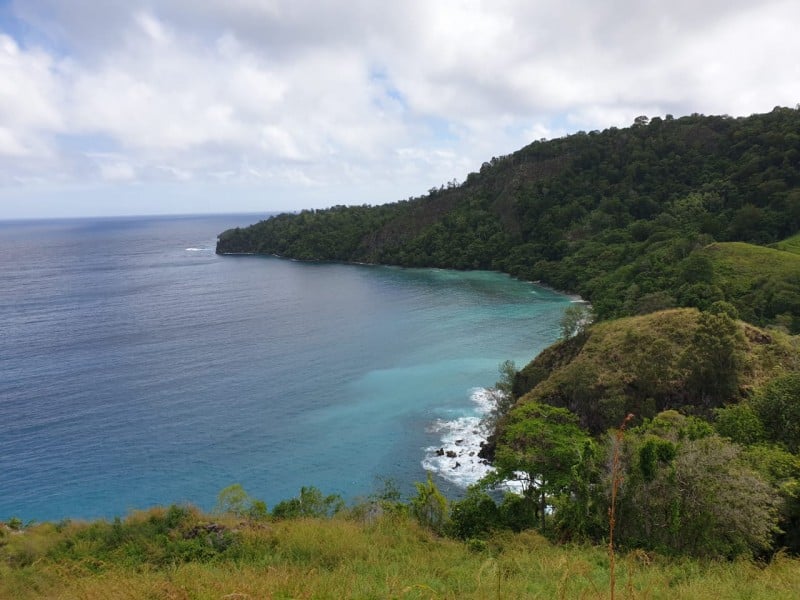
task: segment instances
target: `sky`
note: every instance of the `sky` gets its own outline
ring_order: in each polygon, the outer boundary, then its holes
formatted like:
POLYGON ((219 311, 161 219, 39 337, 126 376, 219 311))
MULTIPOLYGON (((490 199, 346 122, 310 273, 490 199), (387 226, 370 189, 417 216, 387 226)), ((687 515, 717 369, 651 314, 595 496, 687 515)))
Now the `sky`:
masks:
POLYGON ((0 219, 149 214, 179 214, 282 211, 345 204, 379 204, 417 196, 478 169, 483 162, 514 151, 535 140, 629 125, 640 115, 722 114, 744 116, 800 103, 800 3, 795 0, 603 0, 406 0, 391 3, 369 0, 0 0, 0 219))

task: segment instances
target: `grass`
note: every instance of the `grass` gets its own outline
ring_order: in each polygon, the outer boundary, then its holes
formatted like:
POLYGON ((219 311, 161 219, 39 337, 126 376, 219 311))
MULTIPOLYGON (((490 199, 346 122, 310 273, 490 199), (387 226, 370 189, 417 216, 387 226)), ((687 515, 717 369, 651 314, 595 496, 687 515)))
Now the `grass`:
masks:
MULTIPOLYGON (((404 516, 386 515, 369 523, 341 517, 327 520, 307 519, 252 523, 222 520, 230 542, 192 559, 178 543, 210 517, 191 511, 170 529, 163 530, 165 508, 135 514, 116 525, 102 522, 57 526, 46 524, 31 527, 21 533, 7 534, 0 542, 0 598, 27 600, 37 598, 88 599, 113 598, 190 599, 321 598, 485 599, 496 598, 608 598, 609 562, 606 546, 556 546, 534 532, 496 534, 484 544, 470 544, 434 536, 404 516)), ((767 565, 750 562, 702 562, 686 559, 670 559, 638 551, 616 556, 617 598, 678 599, 711 597, 761 599, 795 598, 800 585, 800 560, 779 555, 767 565)))
POLYGON ((796 254, 800 254, 800 233, 786 239, 771 245, 771 247, 775 248, 782 251, 790 252, 796 254))
POLYGON ((769 281, 785 281, 795 279, 800 271, 800 235, 777 243, 774 248, 753 245, 741 242, 716 243, 709 246, 702 251, 711 259, 714 268, 714 282, 726 292, 726 296, 738 297, 749 291, 760 282, 769 281), (785 251, 793 247, 795 250, 785 251))

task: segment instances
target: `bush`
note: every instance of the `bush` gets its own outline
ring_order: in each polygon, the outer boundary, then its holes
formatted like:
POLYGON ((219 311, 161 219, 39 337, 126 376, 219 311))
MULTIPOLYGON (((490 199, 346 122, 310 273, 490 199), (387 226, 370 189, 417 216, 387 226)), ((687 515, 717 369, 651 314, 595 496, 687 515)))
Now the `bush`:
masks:
POLYGON ((448 507, 446 498, 442 495, 433 481, 431 474, 429 472, 425 483, 416 482, 417 495, 411 499, 410 504, 411 513, 417 520, 422 525, 437 533, 443 532, 448 519, 448 507))
POLYGON ((312 487, 302 487, 298 497, 279 502, 273 509, 273 517, 283 519, 305 517, 328 518, 333 516, 344 508, 344 502, 340 496, 335 494, 324 496, 318 488, 312 487))
POLYGON ((217 502, 213 512, 220 515, 230 514, 239 517, 247 517, 256 520, 261 520, 267 518, 269 514, 266 503, 262 500, 252 498, 244 489, 239 483, 228 486, 219 492, 217 502))
POLYGON ((466 496, 461 500, 451 504, 450 519, 447 530, 450 535, 462 539, 481 538, 486 536, 493 530, 499 528, 502 524, 499 510, 494 500, 485 492, 478 487, 473 486, 468 489, 466 496))
POLYGON ((765 386, 753 399, 753 408, 763 424, 767 439, 783 444, 790 452, 797 453, 800 449, 800 373, 792 373, 775 379, 765 386))

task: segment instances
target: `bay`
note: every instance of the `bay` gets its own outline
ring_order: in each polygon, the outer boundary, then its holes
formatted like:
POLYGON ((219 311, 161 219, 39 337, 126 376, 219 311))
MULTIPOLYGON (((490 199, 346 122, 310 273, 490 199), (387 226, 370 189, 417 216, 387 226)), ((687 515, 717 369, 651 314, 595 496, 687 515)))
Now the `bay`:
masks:
POLYGON ((46 519, 110 517, 155 504, 189 502, 209 510, 221 488, 237 482, 270 506, 309 485, 353 499, 376 490, 378 477, 394 479, 406 494, 426 475, 424 465, 437 471, 442 488, 455 492, 469 481, 469 474, 454 477, 447 471, 460 468, 429 461, 432 449, 442 444, 442 425, 477 416, 476 392, 496 381, 498 364, 509 358, 522 365, 554 340, 568 297, 501 274, 299 262, 267 257, 214 255, 215 236, 226 228, 254 223, 259 214, 2 222, 0 232, 0 518, 46 519))

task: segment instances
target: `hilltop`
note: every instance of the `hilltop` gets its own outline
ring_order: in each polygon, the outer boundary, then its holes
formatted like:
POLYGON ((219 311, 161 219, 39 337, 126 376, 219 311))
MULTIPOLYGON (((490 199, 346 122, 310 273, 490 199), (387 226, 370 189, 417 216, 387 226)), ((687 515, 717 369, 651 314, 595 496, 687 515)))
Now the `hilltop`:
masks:
POLYGON ((565 407, 579 416, 581 425, 593 433, 601 433, 617 425, 631 412, 636 416, 635 424, 651 418, 668 409, 711 419, 714 409, 747 398, 766 382, 790 369, 800 369, 800 346, 797 339, 776 330, 763 330, 745 322, 710 313, 702 313, 696 309, 672 309, 639 316, 600 322, 574 337, 560 341, 545 350, 516 374, 513 391, 520 403, 539 402, 565 407), (709 356, 709 341, 712 337, 716 341, 715 356, 709 356))

